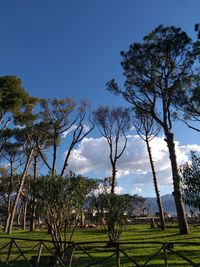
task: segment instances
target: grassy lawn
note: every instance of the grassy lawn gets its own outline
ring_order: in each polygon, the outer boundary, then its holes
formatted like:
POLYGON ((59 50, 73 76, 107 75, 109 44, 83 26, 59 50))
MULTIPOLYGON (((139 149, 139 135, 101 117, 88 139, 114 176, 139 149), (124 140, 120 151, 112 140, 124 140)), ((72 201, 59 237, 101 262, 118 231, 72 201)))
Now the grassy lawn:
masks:
MULTIPOLYGON (((122 244, 121 248, 126 254, 137 262, 139 267, 143 265, 147 260, 161 248, 161 245, 151 243, 150 245, 144 242, 190 242, 191 244, 175 244, 173 250, 188 258, 200 266, 200 246, 194 246, 191 242, 200 242, 200 227, 190 227, 190 235, 179 235, 179 231, 176 225, 169 225, 166 231, 161 231, 159 228, 151 229, 149 225, 127 225, 124 229, 120 241, 125 242, 135 242, 135 244, 122 244)), ((108 239, 103 229, 99 228, 95 229, 76 229, 73 239, 74 242, 101 241, 103 242, 108 241, 108 239)), ((101 259, 113 254, 114 252, 112 247, 108 247, 106 243, 102 244, 82 245, 80 246, 88 249, 88 251, 96 260, 101 259)), ((50 236, 44 230, 31 233, 28 231, 16 230, 9 237, 30 239, 41 240, 39 239, 50 240, 50 236)), ((21 241, 17 240, 16 243, 23 251, 27 251, 26 256, 30 261, 32 255, 37 256, 39 245, 33 249, 30 249, 37 243, 32 241, 21 241)), ((90 259, 84 252, 76 248, 71 266, 86 266, 90 259)), ((168 266, 194 266, 196 265, 191 265, 177 256, 168 251, 168 266)), ((163 255, 163 249, 158 256, 147 265, 153 267, 165 266, 163 255)), ((121 251, 120 255, 121 261, 121 266, 137 266, 130 262, 130 260, 121 251)), ((92 266, 116 266, 116 255, 107 260, 101 265, 96 264, 92 266)), ((8 246, 0 251, 0 260, 1 262, 0 266, 5 266, 5 261, 9 246, 8 246)), ((0 249, 9 242, 6 235, 1 231, 0 234, 0 249)), ((19 255, 19 250, 14 244, 13 247, 10 259, 13 260, 19 255)), ((10 266, 28 266, 22 256, 17 260, 18 264, 14 263, 10 266)), ((43 246, 42 255, 49 255, 48 250, 43 246)), ((51 244, 46 243, 49 248, 52 248, 51 244)))

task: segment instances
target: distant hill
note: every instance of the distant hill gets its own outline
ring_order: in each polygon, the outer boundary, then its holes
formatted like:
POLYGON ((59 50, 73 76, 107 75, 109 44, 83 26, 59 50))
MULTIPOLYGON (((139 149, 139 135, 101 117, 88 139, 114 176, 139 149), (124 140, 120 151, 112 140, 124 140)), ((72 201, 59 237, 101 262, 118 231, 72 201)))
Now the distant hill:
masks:
MULTIPOLYGON (((167 212, 173 216, 176 216, 176 209, 174 199, 175 198, 171 195, 173 194, 167 194, 161 197, 165 213, 166 212, 167 212)), ((150 197, 146 197, 145 206, 147 208, 148 212, 154 214, 156 212, 158 212, 158 207, 157 203, 156 198, 150 197)), ((186 205, 185 207, 186 211, 187 212, 189 212, 193 208, 186 205)))

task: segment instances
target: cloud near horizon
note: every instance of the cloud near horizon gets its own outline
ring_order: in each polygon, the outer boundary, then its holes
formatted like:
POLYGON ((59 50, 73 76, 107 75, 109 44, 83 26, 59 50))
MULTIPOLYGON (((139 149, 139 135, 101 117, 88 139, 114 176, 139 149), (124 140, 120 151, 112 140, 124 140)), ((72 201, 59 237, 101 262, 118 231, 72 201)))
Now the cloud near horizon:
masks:
MULTIPOLYGON (((111 175, 111 167, 109 159, 109 150, 108 145, 104 137, 94 138, 85 138, 72 153, 69 162, 69 169, 75 172, 83 175, 102 179, 111 175)), ((143 187, 151 183, 152 185, 152 176, 145 142, 137 135, 128 135, 128 140, 127 147, 124 153, 117 163, 117 179, 130 176, 132 188, 132 192, 142 192, 143 187)), ((161 187, 172 184, 171 177, 171 172, 168 151, 168 149, 163 137, 156 137, 150 142, 154 162, 159 183, 161 187)), ((175 141, 178 164, 182 164, 190 159, 190 151, 200 151, 200 145, 192 144, 181 146, 175 141)), ((124 191, 122 187, 119 191, 124 191)))

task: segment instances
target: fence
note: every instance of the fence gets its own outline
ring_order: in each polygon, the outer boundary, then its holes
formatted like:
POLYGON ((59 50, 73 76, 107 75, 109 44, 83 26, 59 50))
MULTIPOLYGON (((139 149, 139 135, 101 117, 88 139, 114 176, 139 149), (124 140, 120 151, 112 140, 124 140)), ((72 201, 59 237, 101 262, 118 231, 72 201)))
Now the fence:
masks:
POLYGON ((67 250, 62 258, 56 255, 53 248, 53 241, 41 240, 1 237, 0 240, 0 266, 28 266, 32 267, 47 266, 79 267, 100 266, 115 266, 119 267, 126 266, 134 266, 138 267, 147 266, 155 267, 168 266, 200 266, 200 242, 170 242, 166 243, 158 242, 126 242, 112 243, 103 241, 95 242, 66 242, 67 250))

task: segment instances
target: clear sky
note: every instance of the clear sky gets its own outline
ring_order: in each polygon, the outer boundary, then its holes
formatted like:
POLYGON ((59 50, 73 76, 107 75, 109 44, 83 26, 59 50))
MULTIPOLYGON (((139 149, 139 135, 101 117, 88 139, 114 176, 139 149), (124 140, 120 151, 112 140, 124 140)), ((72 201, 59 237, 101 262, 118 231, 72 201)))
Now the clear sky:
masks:
MULTIPOLYGON (((93 108, 101 104, 116 105, 127 105, 122 99, 114 96, 105 91, 106 82, 115 77, 119 81, 123 83, 122 70, 120 64, 120 51, 128 49, 131 42, 141 41, 142 37, 148 33, 160 24, 179 26, 188 33, 191 37, 195 37, 194 24, 200 21, 200 0, 139 0, 41 0, 1 0, 0 7, 0 30, 1 34, 0 49, 0 75, 16 75, 22 79, 24 86, 29 93, 35 96, 52 98, 73 97, 77 100, 88 98, 93 108)), ((142 186, 134 181, 141 178, 136 177, 135 171, 124 178, 119 178, 119 185, 130 192, 130 185, 144 195, 153 195, 152 187, 145 186, 145 175, 149 177, 149 173, 141 176, 144 181, 142 186)), ((179 124, 175 127, 176 138, 188 153, 188 144, 200 144, 198 134, 188 130, 179 124)), ((168 192, 169 187, 163 183, 162 193, 168 192)), ((97 175, 93 169, 89 172, 97 175)), ((133 135, 130 140, 135 140, 133 135)))

